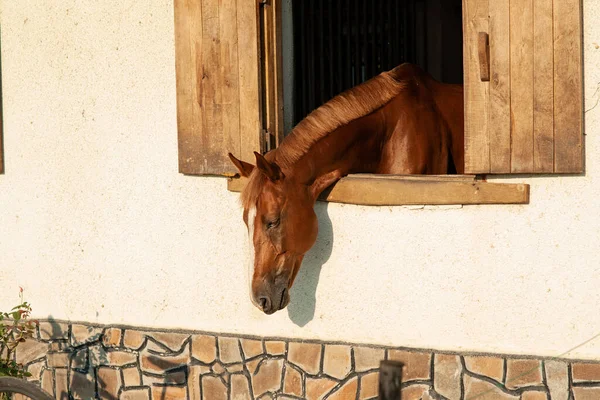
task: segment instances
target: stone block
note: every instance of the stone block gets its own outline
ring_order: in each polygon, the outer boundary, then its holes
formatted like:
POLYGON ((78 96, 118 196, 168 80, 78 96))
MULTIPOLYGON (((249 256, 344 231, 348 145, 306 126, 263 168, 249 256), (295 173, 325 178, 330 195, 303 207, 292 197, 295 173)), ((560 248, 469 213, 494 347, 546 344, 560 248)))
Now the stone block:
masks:
POLYGON ((540 391, 524 391, 521 395, 521 396, 520 400, 549 400, 548 394, 546 392, 540 391))
POLYGON ((211 336, 201 335, 193 335, 192 338, 192 357, 199 361, 207 364, 211 363, 215 360, 217 355, 216 338, 211 336))
POLYGON ((329 378, 316 378, 306 377, 306 400, 322 400, 326 395, 330 393, 333 388, 339 383, 329 378))
POLYGON ((242 339, 240 340, 243 352, 244 358, 246 360, 250 359, 263 354, 263 346, 262 342, 257 340, 242 339))
POLYGON ((203 376, 201 381, 202 387, 202 400, 227 400, 227 389, 223 382, 218 378, 210 376, 203 376))
POLYGON ((47 362, 49 367, 54 368, 64 368, 69 366, 69 353, 49 353, 47 357, 47 362))
POLYGON ((52 370, 48 369, 44 369, 41 374, 41 385, 42 389, 51 395, 54 396, 54 375, 52 370))
POLYGON ((98 327, 96 327, 80 324, 75 324, 71 326, 71 342, 72 346, 79 346, 97 341, 101 338, 103 329, 98 327))
POLYGON ((278 356, 276 355, 284 355, 285 353, 285 348, 286 346, 285 342, 279 341, 266 341, 265 344, 267 354, 278 356))
POLYGON ((47 322, 40 322, 39 326, 40 338, 42 340, 69 340, 69 331, 67 323, 53 322, 49 321, 47 322))
POLYGON ((600 387, 573 387, 573 400, 596 400, 600 399, 600 387))
POLYGON ((600 381, 600 364, 596 363, 572 363, 572 375, 574 383, 583 382, 596 382, 600 381))
POLYGON ((123 342, 123 346, 129 349, 136 350, 140 349, 143 345, 146 339, 145 332, 134 330, 126 329, 124 335, 123 342))
POLYGON ((129 352, 121 351, 109 351, 106 353, 107 357, 107 365, 120 367, 131 364, 137 364, 137 354, 129 352))
POLYGON ((97 344, 89 347, 88 350, 89 363, 90 367, 105 366, 109 365, 107 351, 101 344, 97 344))
POLYGON ((203 373, 202 369, 208 368, 209 367, 193 365, 188 368, 188 379, 187 383, 189 395, 189 400, 201 400, 200 378, 203 373))
POLYGON ((118 397, 119 390, 121 387, 121 375, 118 370, 107 367, 98 367, 97 378, 98 394, 100 398, 115 399, 118 397))
POLYGON ((55 376, 55 389, 56 397, 60 399, 65 399, 69 398, 68 371, 66 368, 58 368, 54 370, 55 376))
POLYGON ((363 372, 380 368, 380 362, 385 359, 385 350, 383 349, 364 347, 355 347, 354 352, 355 366, 356 372, 363 372))
POLYGON ((402 379, 403 382, 407 382, 413 380, 427 380, 431 379, 430 375, 431 365, 431 360, 432 356, 431 353, 416 352, 399 350, 388 350, 388 360, 401 361, 404 365, 402 379))
POLYGON ((248 380, 245 375, 237 374, 231 376, 231 393, 230 400, 252 400, 250 393, 250 386, 248 380))
POLYGON ((504 368, 504 359, 498 357, 480 356, 465 356, 465 364, 467 370, 475 374, 485 376, 495 380, 501 384, 503 380, 504 368))
POLYGON ((26 364, 30 362, 44 357, 48 353, 49 349, 48 343, 39 342, 33 339, 29 339, 19 344, 16 351, 16 362, 22 364, 26 364))
POLYGON ((435 400, 430 394, 431 387, 429 385, 419 384, 413 384, 415 385, 410 385, 406 387, 401 390, 401 399, 404 400, 414 399, 423 400, 435 400))
POLYGON ((148 388, 139 388, 135 389, 123 390, 121 393, 119 400, 149 400, 150 398, 150 389, 148 388))
POLYGON ((122 330, 118 328, 109 328, 104 331, 103 338, 103 345, 106 347, 118 347, 120 346, 122 334, 122 330))
POLYGON ((142 374, 142 384, 145 386, 149 386, 158 385, 160 386, 168 384, 169 385, 181 385, 186 383, 186 376, 183 370, 182 370, 172 372, 159 376, 142 374))
POLYGON ((215 362, 211 368, 212 372, 213 372, 218 375, 219 375, 225 372, 226 371, 222 364, 218 363, 220 362, 215 362))
POLYGON ((452 355, 434 354, 434 390, 439 394, 450 400, 461 400, 461 380, 462 364, 459 356, 452 355))
POLYGON ((320 344, 316 344, 297 342, 289 342, 288 361, 294 364, 308 374, 315 375, 320 372, 320 366, 322 347, 320 344))
POLYGON ((187 398, 187 391, 185 387, 167 386, 151 386, 151 400, 179 400, 187 398))
POLYGON ((301 372, 294 367, 290 364, 286 364, 284 380, 283 392, 284 394, 293 395, 300 397, 302 397, 303 393, 303 387, 302 376, 301 372))
POLYGON ((153 374, 162 374, 174 369, 176 369, 188 364, 190 360, 189 353, 184 351, 180 354, 174 355, 162 355, 154 354, 145 349, 140 354, 140 366, 142 371, 153 374))
POLYGON ((360 387, 359 400, 365 400, 375 398, 378 396, 379 391, 378 387, 379 381, 379 372, 372 372, 365 375, 361 376, 360 381, 360 387))
POLYGON ((27 371, 32 375, 26 379, 29 381, 40 381, 41 379, 41 373, 43 369, 45 366, 45 362, 46 361, 42 360, 35 363, 33 363, 27 366, 27 371))
POLYGON ((483 380, 472 377, 464 373, 463 380, 466 399, 491 400, 519 400, 519 396, 513 396, 504 392, 495 385, 483 380))
POLYGON ((519 359, 507 359, 507 372, 505 384, 507 388, 512 390, 535 385, 542 385, 542 375, 541 364, 539 360, 519 359))
POLYGON ((241 363, 237 364, 234 364, 226 366, 225 368, 227 371, 228 372, 232 374, 235 373, 242 372, 244 368, 244 365, 241 363))
POLYGON ((141 380, 141 376, 140 372, 137 367, 124 368, 122 371, 124 387, 132 387, 141 386, 142 382, 141 380))
POLYGON ((355 399, 357 395, 358 385, 358 377, 353 377, 344 384, 338 389, 329 396, 327 400, 342 400, 355 399))
POLYGON ((75 399, 79 399, 84 400, 91 399, 95 397, 95 377, 91 374, 86 374, 80 373, 76 371, 71 371, 70 378, 70 390, 72 395, 75 399))
POLYGON ((323 372, 332 377, 341 380, 345 378, 350 372, 352 367, 351 362, 351 350, 350 346, 342 345, 326 345, 325 348, 324 353, 323 372))
POLYGON ((563 361, 547 360, 543 362, 546 374, 547 386, 552 400, 568 400, 570 395, 569 391, 569 387, 568 364, 563 361))
POLYGON ((218 338, 219 353, 220 361, 225 364, 237 363, 242 362, 238 340, 237 338, 222 337, 218 338))
POLYGON ((146 334, 153 338, 157 342, 168 349, 172 352, 180 352, 185 342, 189 339, 190 335, 186 334, 170 332, 153 332, 146 334))
POLYGON ((267 392, 273 392, 279 390, 281 386, 283 363, 282 359, 273 360, 275 359, 270 359, 262 362, 256 374, 252 376, 252 385, 254 396, 259 396, 267 392))

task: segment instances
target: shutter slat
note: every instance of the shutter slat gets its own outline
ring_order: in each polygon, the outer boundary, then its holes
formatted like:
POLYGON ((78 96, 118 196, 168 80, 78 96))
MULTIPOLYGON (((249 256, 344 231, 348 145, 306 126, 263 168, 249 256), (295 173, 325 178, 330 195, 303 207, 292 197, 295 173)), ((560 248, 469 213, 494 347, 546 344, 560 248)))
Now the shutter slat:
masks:
POLYGON ((490 155, 488 121, 489 107, 489 84, 481 81, 479 64, 477 39, 479 32, 488 32, 488 0, 463 0, 464 50, 465 110, 465 172, 474 173, 490 173, 490 155))
POLYGON ((554 138, 553 117, 554 95, 553 72, 553 17, 552 0, 534 0, 534 122, 534 172, 554 172, 554 138))
POLYGON ((201 66, 202 74, 199 78, 201 82, 202 141, 201 171, 209 171, 220 165, 224 167, 225 160, 221 157, 221 153, 226 149, 227 140, 223 131, 222 98, 221 84, 220 57, 221 51, 219 31, 219 0, 202 0, 202 62, 201 66))
POLYGON ((490 173, 509 173, 511 168, 510 107, 511 98, 510 91, 510 53, 509 38, 510 10, 508 1, 493 1, 489 3, 490 11, 490 73, 491 77, 490 86, 490 148, 494 150, 490 152, 490 173))
POLYGON ((197 63, 201 63, 201 44, 197 42, 202 38, 201 31, 202 27, 201 12, 201 5, 199 1, 189 0, 176 0, 175 5, 175 41, 177 58, 176 63, 177 115, 179 152, 179 170, 183 173, 189 173, 198 169, 199 160, 198 151, 201 147, 201 114, 198 110, 199 106, 197 90, 197 63))
POLYGON ((261 127, 259 117, 261 113, 260 109, 259 74, 258 56, 259 52, 258 47, 259 39, 258 8, 255 2, 246 0, 237 0, 237 36, 240 112, 239 128, 240 138, 240 159, 250 162, 254 160, 253 151, 260 151, 260 133, 261 127))
POLYGON ((554 117, 555 172, 576 173, 583 171, 582 140, 582 121, 583 117, 582 102, 581 9, 580 0, 554 0, 554 84, 555 88, 554 117))
POLYGON ((220 159, 224 149, 235 154, 240 154, 240 101, 238 79, 239 75, 238 66, 238 54, 237 41, 238 35, 236 13, 236 1, 221 1, 219 4, 219 45, 220 49, 219 56, 219 71, 216 82, 221 92, 221 98, 219 114, 222 120, 224 146, 226 147, 217 149, 217 155, 220 159))
POLYGON ((533 5, 532 0, 510 0, 510 32, 511 66, 510 76, 511 88, 511 113, 512 117, 511 148, 511 172, 527 172, 533 170, 533 5))

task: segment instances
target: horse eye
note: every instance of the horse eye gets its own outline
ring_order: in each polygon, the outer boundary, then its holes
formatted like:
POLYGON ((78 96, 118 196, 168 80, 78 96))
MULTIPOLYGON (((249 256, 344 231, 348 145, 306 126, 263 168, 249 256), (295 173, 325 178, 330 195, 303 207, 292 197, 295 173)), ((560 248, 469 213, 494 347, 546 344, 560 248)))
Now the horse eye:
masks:
POLYGON ((279 219, 278 219, 271 221, 266 224, 266 228, 269 229, 271 229, 279 225, 279 219))

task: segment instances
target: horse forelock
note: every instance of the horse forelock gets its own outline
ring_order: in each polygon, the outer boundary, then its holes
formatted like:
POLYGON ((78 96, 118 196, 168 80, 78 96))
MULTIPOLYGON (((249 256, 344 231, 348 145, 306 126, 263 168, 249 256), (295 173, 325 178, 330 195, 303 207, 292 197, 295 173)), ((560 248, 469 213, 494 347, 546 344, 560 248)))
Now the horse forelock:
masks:
POLYGON ((257 205, 257 200, 267 179, 265 175, 256 168, 255 167, 253 171, 249 177, 245 187, 241 194, 240 198, 244 209, 248 210, 257 205))
POLYGON ((338 95, 313 111, 296 126, 286 137, 275 151, 275 157, 282 166, 289 166, 302 157, 310 148, 315 143, 340 127, 369 114, 384 106, 395 97, 406 87, 406 83, 397 78, 403 66, 399 66, 390 71, 384 72, 365 82, 338 95))

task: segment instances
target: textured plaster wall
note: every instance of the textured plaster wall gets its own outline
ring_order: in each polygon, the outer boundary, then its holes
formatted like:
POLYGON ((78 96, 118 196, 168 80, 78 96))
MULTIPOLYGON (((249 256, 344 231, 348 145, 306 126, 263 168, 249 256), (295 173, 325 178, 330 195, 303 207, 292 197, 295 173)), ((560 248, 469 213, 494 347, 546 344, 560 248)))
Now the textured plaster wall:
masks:
MULTIPOLYGON (((316 206, 322 226, 317 245, 307 257, 292 294, 292 305, 270 317, 258 313, 248 299, 244 260, 245 231, 236 194, 226 192, 224 179, 182 176, 177 170, 173 3, 165 0, 82 2, 71 0, 52 2, 2 0, 1 7, 2 84, 3 94, 6 173, 0 177, 0 310, 15 304, 20 284, 38 316, 103 323, 191 329, 276 336, 327 339, 442 349, 558 355, 600 333, 600 248, 600 106, 586 113, 587 175, 564 177, 518 177, 505 180, 531 183, 531 205, 520 206, 475 206, 460 208, 373 208, 333 204, 316 206)), ((600 1, 585 0, 585 109, 593 108, 599 98, 600 70, 600 1)), ((567 355, 600 359, 599 337, 567 355)))

